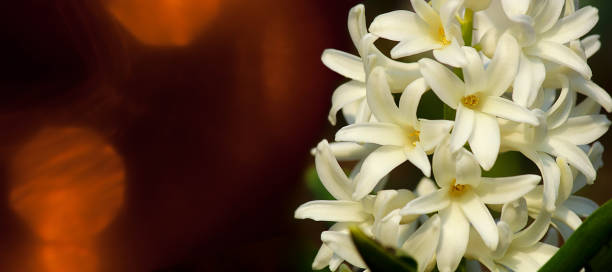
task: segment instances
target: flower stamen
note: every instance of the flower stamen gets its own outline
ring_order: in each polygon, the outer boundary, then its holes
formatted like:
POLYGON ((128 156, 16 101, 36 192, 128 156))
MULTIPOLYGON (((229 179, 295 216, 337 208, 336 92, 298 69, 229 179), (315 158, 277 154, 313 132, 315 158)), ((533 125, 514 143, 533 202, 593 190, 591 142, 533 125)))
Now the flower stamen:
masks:
POLYGON ((471 95, 465 96, 461 98, 461 101, 463 105, 469 108, 474 108, 479 105, 480 100, 478 96, 473 94, 471 95))
POLYGON ((438 36, 439 40, 443 46, 446 46, 451 44, 451 40, 450 42, 446 37, 444 28, 441 25, 438 30, 438 36))

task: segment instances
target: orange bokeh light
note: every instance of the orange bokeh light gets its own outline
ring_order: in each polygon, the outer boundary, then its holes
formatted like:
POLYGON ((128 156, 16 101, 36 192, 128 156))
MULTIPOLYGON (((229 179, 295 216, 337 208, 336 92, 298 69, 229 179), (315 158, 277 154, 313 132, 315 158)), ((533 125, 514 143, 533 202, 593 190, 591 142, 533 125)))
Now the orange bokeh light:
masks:
POLYGON ((12 188, 10 195, 10 205, 28 224, 43 241, 40 257, 45 271, 95 271, 96 256, 93 244, 96 235, 106 227, 115 217, 123 202, 125 186, 125 172, 123 163, 120 157, 104 139, 92 131, 78 128, 48 128, 39 132, 16 153, 11 166, 12 188))
POLYGON ((183 46, 189 44, 194 37, 208 24, 216 17, 219 8, 220 0, 106 0, 106 9, 134 36, 143 43, 148 45, 165 46, 183 46))

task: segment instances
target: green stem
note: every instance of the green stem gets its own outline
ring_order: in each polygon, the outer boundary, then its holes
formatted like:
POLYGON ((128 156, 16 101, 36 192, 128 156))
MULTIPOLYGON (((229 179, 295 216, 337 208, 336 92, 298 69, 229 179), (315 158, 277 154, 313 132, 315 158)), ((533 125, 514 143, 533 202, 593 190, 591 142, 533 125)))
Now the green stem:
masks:
POLYGON ((604 249, 612 237, 612 201, 608 201, 585 220, 581 225, 557 252, 538 272, 576 271, 584 267, 597 255, 600 250, 604 249))
POLYGON ((464 42, 465 45, 470 46, 472 45, 473 25, 473 18, 474 12, 472 9, 466 8, 465 11, 464 18, 460 20, 461 25, 461 29, 464 42))

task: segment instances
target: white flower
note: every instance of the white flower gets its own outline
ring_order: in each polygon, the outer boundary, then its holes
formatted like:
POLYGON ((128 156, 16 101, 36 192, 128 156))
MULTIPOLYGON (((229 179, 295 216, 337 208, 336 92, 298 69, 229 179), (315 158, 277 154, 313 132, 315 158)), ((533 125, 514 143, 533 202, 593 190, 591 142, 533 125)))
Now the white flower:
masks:
POLYGON ((419 272, 431 271, 435 265, 435 256, 439 241, 440 235, 440 217, 436 214, 426 220, 424 224, 419 227, 415 232, 410 235, 401 248, 405 253, 414 258, 417 262, 419 272))
POLYGON ((604 134, 610 126, 610 122, 605 115, 596 114, 577 116, 569 118, 574 100, 566 94, 570 93, 565 89, 549 112, 545 113, 538 109, 534 110, 540 121, 538 126, 530 126, 523 124, 517 125, 509 124, 502 126, 501 144, 504 149, 520 151, 524 155, 535 163, 542 173, 543 181, 543 201, 546 210, 550 212, 554 211, 560 179, 560 171, 555 161, 551 156, 562 157, 585 176, 587 183, 592 183, 596 176, 596 172, 586 153, 577 146, 592 143, 604 134))
MULTIPOLYGON (((565 66, 547 62, 545 62, 546 66, 546 78, 543 84, 543 88, 562 88, 567 84, 571 91, 575 91, 593 99, 599 104, 608 112, 612 111, 612 97, 602 88, 590 80, 585 78, 581 75, 565 66)), ((598 35, 591 35, 581 41, 570 41, 570 48, 585 61, 599 49, 600 44, 598 35)))
POLYGON ((518 61, 516 40, 508 35, 504 35, 498 44, 498 48, 494 57, 485 69, 479 54, 472 48, 463 47, 467 58, 467 65, 462 69, 465 80, 463 81, 452 72, 441 64, 430 59, 423 59, 419 61, 421 65, 421 73, 438 97, 451 108, 456 109, 455 125, 451 137, 451 148, 453 152, 457 151, 468 141, 473 152, 481 165, 485 170, 489 170, 493 165, 497 157, 499 149, 499 127, 496 117, 500 117, 510 120, 537 125, 538 121, 533 113, 507 99, 500 97, 510 85, 514 77, 518 61))
POLYGON ((423 79, 416 80, 407 86, 400 99, 399 108, 395 103, 389 89, 383 69, 377 67, 371 72, 368 82, 367 101, 374 115, 379 122, 374 122, 349 125, 339 130, 336 135, 336 141, 350 141, 360 143, 372 143, 382 145, 366 157, 359 172, 355 178, 355 189, 354 198, 359 199, 371 192, 381 179, 397 166, 408 160, 422 171, 424 175, 429 176, 431 167, 426 152, 432 151, 448 133, 452 126, 452 122, 444 120, 432 120, 418 119, 416 113, 418 104, 421 96, 428 88, 423 79))
POLYGON ((352 80, 338 87, 334 92, 332 99, 332 106, 329 113, 328 118, 331 124, 336 125, 336 115, 339 110, 343 108, 345 118, 350 123, 368 122, 371 113, 365 100, 366 92, 366 88, 365 83, 367 74, 371 68, 376 65, 381 65, 387 71, 393 90, 401 90, 409 83, 420 76, 418 64, 414 63, 404 63, 391 60, 372 45, 376 39, 374 36, 368 35, 365 20, 365 9, 363 5, 359 4, 352 8, 349 13, 348 20, 348 26, 349 32, 354 44, 358 51, 360 57, 334 49, 328 49, 323 52, 322 57, 322 61, 327 67, 344 76, 352 80))
POLYGON ((437 60, 446 64, 457 67, 464 65, 466 61, 461 48, 463 41, 460 27, 455 17, 459 2, 455 1, 447 1, 441 4, 440 1, 431 1, 436 3, 431 5, 424 0, 411 0, 412 6, 416 12, 402 10, 394 11, 377 16, 370 26, 370 32, 378 36, 391 40, 400 42, 391 50, 391 58, 398 58, 412 55, 432 50, 434 55, 437 60))
POLYGON ((294 218, 303 219, 308 218, 318 221, 326 221, 337 222, 329 230, 322 233, 321 238, 324 243, 320 249, 313 263, 313 269, 321 269, 329 265, 331 270, 335 270, 344 260, 358 267, 365 268, 365 264, 356 250, 351 240, 348 228, 349 224, 358 224, 365 233, 377 239, 387 246, 397 247, 404 242, 401 239, 411 233, 414 229, 413 222, 417 216, 402 216, 398 214, 399 209, 415 197, 413 193, 407 190, 389 190, 381 191, 375 196, 371 195, 359 200, 352 199, 354 183, 347 177, 338 163, 333 156, 327 141, 323 140, 318 144, 315 157, 315 163, 318 175, 322 183, 327 190, 336 200, 316 200, 305 203, 296 209, 294 218))
POLYGON ((483 52, 491 57, 501 36, 505 33, 510 33, 518 40, 521 47, 519 71, 513 83, 513 100, 523 106, 531 106, 545 78, 545 70, 544 61, 548 61, 569 67, 586 79, 590 79, 592 73, 586 61, 569 48, 564 45, 569 42, 580 38, 591 30, 598 20, 597 9, 587 6, 565 17, 559 19, 565 0, 533 1, 499 0, 493 0, 488 9, 477 14, 475 27, 483 52))
POLYGON ((499 245, 494 251, 487 247, 474 229, 470 229, 469 240, 465 256, 469 258, 474 258, 487 267, 491 272, 506 271, 505 267, 512 269, 512 271, 536 271, 552 257, 557 252, 558 248, 544 243, 538 242, 546 233, 550 220, 550 216, 546 215, 540 216, 528 227, 523 229, 527 223, 527 209, 524 198, 505 204, 502 210, 501 220, 497 224, 499 236, 499 245))
MULTIPOLYGON (((560 170, 560 182, 558 196, 555 203, 556 208, 552 216, 555 227, 559 230, 565 240, 579 227, 582 222, 579 216, 586 217, 598 208, 597 204, 588 198, 572 195, 574 193, 585 186, 585 177, 581 174, 577 177, 573 177, 577 173, 569 167, 563 158, 557 158, 557 164, 560 170)), ((542 186, 537 186, 534 190, 525 195, 530 216, 537 217, 542 211, 542 198, 543 190, 542 186)), ((595 142, 588 152, 589 159, 594 165, 597 170, 602 164, 601 156, 603 151, 603 147, 599 142, 595 142)))
POLYGON ((499 238, 495 222, 485 204, 502 204, 516 200, 534 188, 541 178, 534 175, 525 175, 502 178, 489 178, 481 177, 481 170, 473 155, 463 148, 452 155, 446 139, 435 151, 433 161, 433 169, 436 183, 442 188, 432 194, 421 196, 410 202, 401 210, 400 214, 425 214, 438 211, 441 221, 441 230, 440 239, 437 249, 437 263, 439 270, 443 272, 455 270, 465 252, 467 246, 470 222, 482 238, 487 247, 493 250, 497 247, 499 238))

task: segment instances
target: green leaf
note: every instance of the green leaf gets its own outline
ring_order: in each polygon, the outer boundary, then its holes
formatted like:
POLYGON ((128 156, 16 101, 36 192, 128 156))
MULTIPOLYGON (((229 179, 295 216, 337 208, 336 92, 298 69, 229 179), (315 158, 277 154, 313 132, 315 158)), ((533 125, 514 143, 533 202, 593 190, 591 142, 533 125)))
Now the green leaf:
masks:
POLYGON ((584 267, 589 271, 610 271, 610 266, 612 253, 610 247, 612 236, 612 205, 612 201, 608 201, 584 221, 581 225, 559 250, 539 271, 544 272, 577 271, 584 267))
POLYGON ((417 262, 411 257, 400 252, 394 252, 385 248, 378 243, 367 236, 357 227, 353 225, 350 229, 352 239, 359 253, 369 269, 373 272, 385 272, 389 271, 398 272, 417 272, 417 262))

